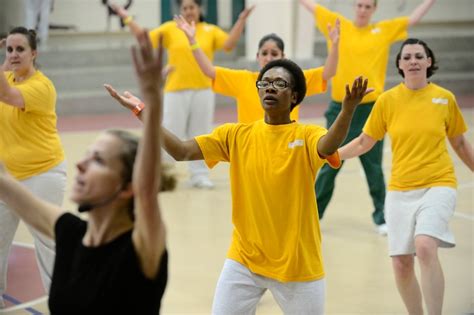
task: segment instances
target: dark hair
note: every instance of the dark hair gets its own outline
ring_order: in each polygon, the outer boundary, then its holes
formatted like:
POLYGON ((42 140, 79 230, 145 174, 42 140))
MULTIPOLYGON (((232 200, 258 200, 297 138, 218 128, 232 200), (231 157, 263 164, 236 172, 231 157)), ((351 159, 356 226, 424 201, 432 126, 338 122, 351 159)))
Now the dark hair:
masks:
MULTIPOLYGON (((192 1, 202 9, 202 4, 202 1, 200 0, 194 0, 192 1)), ((202 10, 201 11, 199 18, 199 21, 202 22, 205 20, 204 16, 202 12, 202 10)), ((183 0, 176 0, 178 7, 181 7, 183 0)))
POLYGON ((431 58, 431 65, 427 70, 427 78, 430 78, 438 69, 437 62, 435 56, 433 52, 424 41, 414 38, 409 38, 403 42, 398 53, 396 57, 396 66, 398 70, 398 72, 404 79, 404 75, 403 71, 399 68, 399 62, 401 58, 401 54, 404 47, 404 46, 409 45, 419 44, 423 47, 428 58, 431 58))
POLYGON ((20 34, 24 35, 27 39, 29 44, 32 50, 37 50, 37 38, 36 31, 32 29, 28 30, 27 28, 23 27, 15 27, 7 34, 9 35, 20 34))
POLYGON ((281 59, 277 60, 274 60, 270 62, 261 69, 257 80, 261 80, 263 76, 268 70, 272 68, 279 67, 283 68, 291 74, 293 82, 292 90, 297 93, 297 99, 295 103, 291 104, 290 112, 295 107, 302 102, 306 94, 306 80, 303 72, 301 68, 297 64, 292 61, 288 59, 281 59))
POLYGON ((274 41, 278 47, 283 53, 284 51, 284 42, 277 34, 273 33, 265 35, 261 38, 258 45, 258 49, 260 50, 263 45, 268 41, 274 41))

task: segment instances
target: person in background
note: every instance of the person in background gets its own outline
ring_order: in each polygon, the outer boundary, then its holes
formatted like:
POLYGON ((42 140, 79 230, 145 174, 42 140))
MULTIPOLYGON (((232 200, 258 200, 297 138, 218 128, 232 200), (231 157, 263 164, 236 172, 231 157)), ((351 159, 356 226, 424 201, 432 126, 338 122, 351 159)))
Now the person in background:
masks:
MULTIPOLYGON (((206 55, 203 50, 198 48, 193 50, 193 54, 203 73, 212 80, 212 88, 215 92, 237 99, 237 104, 238 122, 250 123, 264 118, 264 113, 258 95, 258 91, 255 87, 255 83, 259 73, 254 71, 230 69, 222 67, 215 67, 206 55)), ((328 25, 328 33, 332 45, 324 66, 306 70, 304 72, 307 87, 306 96, 317 94, 326 91, 327 81, 336 74, 339 53, 338 48, 340 32, 340 25, 339 20, 336 20, 334 25, 328 25)), ((263 36, 259 43, 256 57, 260 70, 270 61, 285 58, 284 47, 284 41, 277 35, 273 33, 263 36)), ((195 25, 188 23, 182 16, 174 18, 179 28, 184 31, 191 46, 196 44, 196 30, 195 25)), ((291 113, 292 120, 298 120, 298 106, 291 113)))
POLYGON ((49 18, 51 10, 52 10, 53 0, 26 0, 25 7, 26 5, 26 15, 25 28, 37 30, 38 34, 38 41, 41 48, 46 48, 49 34, 49 18))
POLYGON ((411 37, 403 43, 396 59, 396 65, 403 82, 379 96, 361 134, 339 150, 342 160, 362 155, 373 147, 388 133, 391 139, 392 161, 392 168, 385 207, 385 216, 387 221, 389 249, 398 290, 409 314, 423 314, 423 299, 426 305, 428 314, 442 314, 444 294, 444 277, 438 254, 438 247, 455 247, 455 240, 448 224, 454 213, 456 202, 456 189, 457 183, 453 163, 447 150, 446 139, 450 144, 457 155, 471 171, 474 171, 474 150, 464 135, 468 129, 454 95, 449 91, 433 83, 429 79, 437 69, 435 55, 425 42, 411 37), (415 255, 419 263, 421 279, 420 284, 415 274, 415 255))
MULTIPOLYGON (((164 116, 163 125, 182 139, 190 139, 197 135, 209 132, 212 126, 215 104, 215 97, 211 89, 211 81, 201 71, 193 56, 192 51, 198 48, 204 50, 208 58, 212 59, 216 51, 221 50, 230 51, 235 48, 244 28, 245 23, 253 8, 248 8, 243 11, 228 34, 217 26, 204 22, 202 14, 202 5, 201 0, 177 0, 181 15, 190 23, 196 24, 197 45, 190 46, 185 35, 178 27, 175 21, 166 22, 157 28, 150 31, 149 35, 153 45, 157 45, 158 36, 162 36, 164 46, 168 53, 168 65, 173 69, 168 76, 165 84, 164 105, 164 116)), ((202 161, 194 161, 189 164, 190 176, 190 185, 197 188, 210 189, 214 188, 214 184, 209 178, 209 170, 202 161)), ((132 33, 137 34, 143 30, 123 8, 114 6, 117 13, 129 27, 132 33)))
MULTIPOLYGON (((331 126, 341 109, 341 104, 345 91, 345 86, 355 77, 361 75, 367 78, 375 91, 364 98, 361 105, 357 107, 348 136, 344 143, 348 143, 360 134, 363 126, 377 98, 384 90, 386 71, 391 44, 406 38, 409 27, 416 25, 432 6, 436 0, 425 0, 413 10, 410 16, 372 22, 372 17, 377 8, 377 0, 354 0, 354 16, 351 20, 316 3, 311 0, 300 0, 300 3, 314 15, 316 26, 326 39, 328 39, 327 23, 333 24, 336 19, 341 20, 341 35, 339 49, 341 54, 336 75, 332 78, 331 101, 325 114, 327 121, 327 127, 331 126)), ((372 214, 372 218, 378 232, 384 236, 387 232, 384 216, 385 182, 382 167, 383 141, 379 141, 370 151, 359 157, 366 176, 369 190, 373 203, 374 210, 372 214)), ((326 165, 320 171, 315 186, 320 219, 322 219, 332 196, 335 186, 335 179, 341 169, 332 169, 326 165)), ((328 40, 328 50, 331 44, 328 40)))

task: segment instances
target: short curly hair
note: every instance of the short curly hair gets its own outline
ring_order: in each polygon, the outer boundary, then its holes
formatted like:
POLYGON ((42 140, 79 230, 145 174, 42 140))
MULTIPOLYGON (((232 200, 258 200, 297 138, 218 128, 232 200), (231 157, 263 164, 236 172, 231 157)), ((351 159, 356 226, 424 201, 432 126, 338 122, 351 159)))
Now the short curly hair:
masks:
POLYGON ((279 67, 283 68, 288 71, 291 75, 293 80, 293 86, 290 88, 297 93, 297 101, 291 104, 290 111, 302 102, 306 94, 306 80, 303 72, 301 68, 294 62, 288 59, 280 59, 278 60, 274 60, 270 62, 261 69, 257 80, 261 80, 263 76, 268 70, 272 68, 279 67))
POLYGON ((430 78, 438 69, 437 61, 433 52, 424 41, 421 40, 416 38, 407 38, 402 44, 398 53, 396 57, 396 66, 399 74, 404 78, 404 74, 403 72, 399 67, 399 63, 401 59, 401 54, 404 47, 404 46, 409 45, 419 44, 423 47, 428 58, 431 58, 431 65, 427 70, 427 78, 430 78))

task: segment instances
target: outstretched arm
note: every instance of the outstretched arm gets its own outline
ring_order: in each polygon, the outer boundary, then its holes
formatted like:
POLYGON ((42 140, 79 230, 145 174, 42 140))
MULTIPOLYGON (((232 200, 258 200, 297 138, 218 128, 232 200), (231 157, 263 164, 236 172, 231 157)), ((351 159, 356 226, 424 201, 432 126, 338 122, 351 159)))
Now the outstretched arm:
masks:
POLYGON ((312 1, 314 0, 299 0, 300 4, 303 5, 306 9, 312 13, 314 12, 316 5, 317 4, 312 1))
POLYGON ((255 5, 252 6, 248 8, 246 8, 239 14, 239 18, 238 19, 232 28, 229 33, 229 36, 225 43, 224 42, 223 48, 225 51, 229 51, 235 48, 245 26, 246 21, 248 17, 254 9, 255 5))
POLYGON ((367 89, 368 82, 366 78, 365 80, 361 77, 355 79, 351 90, 347 84, 346 87, 346 94, 342 104, 341 111, 333 124, 329 129, 327 134, 321 138, 318 144, 318 153, 323 157, 331 156, 338 148, 345 139, 347 135, 354 111, 364 96, 373 91, 373 89, 367 89))
POLYGON ((474 171, 474 153, 472 145, 468 142, 464 135, 460 135, 460 136, 449 138, 449 141, 452 147, 458 156, 471 171, 474 171))
MULTIPOLYGON (((186 141, 181 140, 165 128, 162 127, 163 144, 162 145, 169 154, 177 161, 192 160, 199 160, 203 159, 202 153, 197 143, 194 139, 186 141)), ((148 110, 146 105, 137 97, 127 91, 121 95, 110 85, 104 83, 104 86, 113 98, 117 100, 122 106, 132 111, 136 106, 136 104, 143 104, 143 109, 136 116, 139 120, 144 121, 144 113, 148 110)))
POLYGON ((340 21, 341 20, 337 19, 333 28, 329 23, 328 28, 329 37, 331 40, 332 45, 324 66, 323 75, 323 79, 327 81, 329 80, 336 74, 339 56, 339 49, 340 27, 340 21))
POLYGON ((179 15, 174 17, 175 22, 176 22, 178 27, 184 32, 192 48, 193 55, 199 66, 201 70, 205 75, 211 79, 215 79, 215 67, 200 47, 195 38, 195 33, 196 31, 194 21, 190 25, 183 16, 179 15))
POLYGON ((376 140, 364 133, 361 133, 358 137, 354 139, 350 142, 342 147, 337 151, 339 151, 340 159, 343 160, 348 159, 362 155, 369 151, 376 144, 377 140, 376 140))
POLYGON ((50 238, 54 238, 54 227, 57 219, 65 212, 56 206, 40 199, 34 195, 23 185, 7 173, 3 165, 0 162, 0 199, 7 204, 10 208, 14 210, 16 214, 28 224, 37 230, 50 238))
POLYGON ((434 4, 435 0, 424 0, 421 4, 414 9, 409 18, 409 26, 412 26, 418 23, 422 18, 429 10, 432 6, 434 4))

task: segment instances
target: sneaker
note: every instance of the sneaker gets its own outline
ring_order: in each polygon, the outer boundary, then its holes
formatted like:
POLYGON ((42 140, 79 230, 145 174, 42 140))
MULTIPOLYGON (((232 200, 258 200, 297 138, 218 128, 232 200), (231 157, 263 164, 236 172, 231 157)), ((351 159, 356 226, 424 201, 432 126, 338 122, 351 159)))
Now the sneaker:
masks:
POLYGON ((387 227, 386 223, 382 223, 384 224, 376 225, 376 230, 379 235, 386 236, 388 232, 388 227, 387 227))
POLYGON ((214 184, 209 178, 205 177, 198 177, 190 180, 190 185, 195 188, 202 189, 214 189, 215 185, 214 184))

